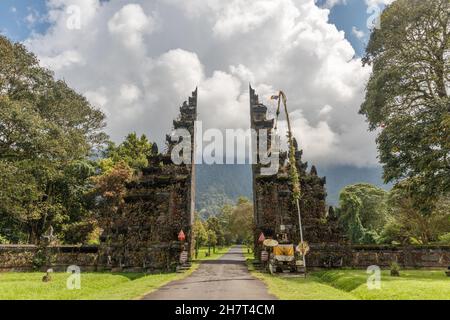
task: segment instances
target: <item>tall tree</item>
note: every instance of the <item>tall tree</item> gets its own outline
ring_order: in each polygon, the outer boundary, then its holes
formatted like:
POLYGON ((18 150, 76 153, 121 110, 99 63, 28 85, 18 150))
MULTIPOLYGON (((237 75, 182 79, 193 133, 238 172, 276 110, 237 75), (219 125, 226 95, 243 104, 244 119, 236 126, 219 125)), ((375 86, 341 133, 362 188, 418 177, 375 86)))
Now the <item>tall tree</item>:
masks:
POLYGON ((375 186, 368 184, 358 184, 345 187, 341 192, 340 197, 340 207, 338 211, 339 220, 349 239, 354 243, 375 243, 379 235, 382 231, 387 219, 387 207, 386 203, 388 194, 387 192, 375 186))
POLYGON ((2 188, 0 206, 0 223, 10 230, 14 241, 27 241, 33 243, 38 243, 42 235, 51 225, 57 233, 63 234, 65 226, 71 223, 79 222, 86 213, 83 196, 89 184, 89 175, 93 173, 92 167, 86 159, 91 154, 91 150, 102 144, 107 137, 102 131, 105 124, 103 113, 92 107, 85 98, 67 86, 65 82, 55 80, 51 72, 39 66, 39 62, 33 54, 27 51, 23 45, 11 43, 7 38, 0 36, 0 166, 3 170, 2 188), (25 239, 22 234, 27 234, 25 239))
POLYGON ((221 246, 225 244, 225 239, 224 235, 225 233, 222 225, 218 217, 214 216, 210 216, 206 221, 206 227, 209 233, 209 231, 211 231, 215 234, 216 238, 217 244, 221 246))
POLYGON ((114 224, 114 220, 118 218, 118 214, 123 210, 125 203, 124 198, 126 194, 126 183, 131 181, 133 174, 133 170, 128 165, 128 164, 122 161, 114 165, 107 171, 100 175, 96 176, 92 179, 95 184, 95 193, 97 201, 96 209, 97 213, 97 218, 101 227, 105 229, 112 227, 114 224))
POLYGON ((238 200, 236 205, 233 209, 231 215, 229 227, 229 231, 234 237, 234 242, 241 243, 250 243, 253 236, 253 204, 247 199, 241 196, 238 200))
POLYGON ((424 215, 416 208, 414 200, 410 197, 408 189, 407 181, 398 185, 389 193, 388 206, 390 213, 388 217, 387 223, 381 235, 380 242, 387 243, 395 242, 409 244, 427 244, 431 242, 438 242, 443 235, 450 234, 450 199, 445 197, 440 198, 436 203, 435 208, 429 214, 424 215))
POLYGON ((200 218, 198 214, 199 213, 195 213, 195 217, 193 227, 193 232, 195 239, 195 254, 196 260, 198 257, 198 253, 201 246, 207 243, 208 238, 208 234, 206 230, 203 222, 200 218))
POLYGON ((385 9, 381 17, 381 28, 372 32, 363 62, 373 66, 373 72, 367 87, 366 98, 359 111, 367 117, 371 129, 381 131, 377 140, 381 162, 384 166, 384 177, 387 182, 409 179, 409 193, 417 206, 425 215, 431 212, 438 198, 448 193, 450 189, 450 102, 449 94, 450 82, 450 2, 446 0, 397 0, 385 9))

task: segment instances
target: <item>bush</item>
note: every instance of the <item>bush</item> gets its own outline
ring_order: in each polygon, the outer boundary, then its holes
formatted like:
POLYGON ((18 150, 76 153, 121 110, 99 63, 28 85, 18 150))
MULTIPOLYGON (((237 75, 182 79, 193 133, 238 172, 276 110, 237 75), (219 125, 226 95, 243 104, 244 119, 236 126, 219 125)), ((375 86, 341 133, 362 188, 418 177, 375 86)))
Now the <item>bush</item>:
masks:
POLYGON ((9 244, 9 243, 8 239, 0 234, 0 244, 9 244))
POLYGON ((444 234, 439 237, 438 245, 439 244, 446 245, 450 245, 450 232, 445 234, 444 234))
POLYGON ((92 243, 96 240, 92 237, 95 236, 97 230, 97 226, 96 222, 92 220, 82 222, 78 222, 65 226, 64 231, 64 239, 66 243, 75 244, 79 244, 92 243))
POLYGON ((399 277, 400 275, 400 267, 398 263, 396 262, 392 262, 390 266, 390 275, 394 277, 399 277))

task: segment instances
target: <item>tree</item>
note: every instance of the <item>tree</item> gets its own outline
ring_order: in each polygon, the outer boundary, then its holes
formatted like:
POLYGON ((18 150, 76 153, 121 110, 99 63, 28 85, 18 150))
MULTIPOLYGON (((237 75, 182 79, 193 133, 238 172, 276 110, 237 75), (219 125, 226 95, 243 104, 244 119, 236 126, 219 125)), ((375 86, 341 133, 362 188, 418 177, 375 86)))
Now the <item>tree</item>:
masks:
POLYGON ((153 145, 150 143, 145 135, 141 135, 139 139, 136 133, 130 133, 125 139, 119 146, 115 146, 114 142, 110 142, 108 147, 106 151, 106 159, 110 160, 111 164, 117 163, 123 161, 129 165, 132 169, 138 170, 144 168, 148 166, 148 159, 152 154, 152 149, 153 145))
POLYGON ((195 252, 196 260, 198 257, 198 252, 200 248, 203 244, 206 244, 208 239, 208 235, 203 222, 202 221, 199 217, 198 213, 196 213, 195 216, 193 227, 193 232, 195 240, 195 252))
POLYGON ((386 222, 387 216, 387 207, 386 203, 388 194, 387 192, 375 186, 368 184, 356 184, 344 188, 340 194, 340 207, 338 211, 339 221, 351 242, 356 243, 375 243, 379 235, 382 231, 386 222))
POLYGON ((206 221, 206 227, 208 231, 212 231, 215 235, 216 239, 218 245, 223 246, 225 243, 224 230, 222 225, 218 217, 214 216, 210 216, 206 221))
POLYGON ((112 167, 109 171, 105 172, 101 175, 94 177, 93 180, 95 184, 95 192, 97 199, 98 218, 100 221, 102 226, 106 226, 110 224, 109 222, 122 210, 125 203, 124 198, 126 194, 126 183, 132 179, 133 171, 125 162, 119 162, 112 167))
POLYGON ((376 29, 372 32, 363 62, 373 66, 373 72, 369 81, 365 100, 359 112, 367 117, 371 130, 381 130, 377 140, 381 163, 384 167, 384 177, 387 182, 409 179, 409 197, 424 215, 432 212, 437 199, 447 194, 450 189, 450 111, 450 100, 449 96, 450 78, 449 64, 450 54, 450 2, 446 0, 397 0, 385 9, 381 17, 381 29, 376 29))
POLYGON ((253 204, 247 199, 243 197, 240 197, 237 202, 236 206, 232 210, 229 226, 229 233, 233 235, 233 241, 240 244, 245 243, 250 243, 253 236, 253 204))
POLYGON ((450 232, 450 199, 447 197, 443 197, 438 200, 433 211, 424 216, 417 208, 414 201, 410 196, 404 182, 395 187, 390 193, 388 202, 390 213, 386 224, 380 238, 380 242, 387 243, 420 244, 426 244, 441 241, 441 237, 450 232))
POLYGON ((105 125, 103 113, 91 106, 86 99, 67 86, 66 82, 55 80, 51 72, 39 66, 37 58, 20 44, 13 44, 6 38, 0 35, 0 164, 3 177, 0 208, 0 224, 12 241, 21 242, 38 243, 42 235, 52 226, 60 239, 64 240, 66 227, 73 223, 79 223, 88 213, 88 200, 84 197, 90 183, 89 176, 94 173, 92 165, 87 159, 93 149, 98 147, 104 143, 106 136, 102 130, 105 125))
POLYGON ((235 242, 235 235, 232 230, 231 225, 233 217, 234 206, 229 204, 227 204, 222 207, 221 213, 217 216, 224 231, 224 235, 225 243, 226 245, 230 245, 235 242))
POLYGON ((153 154, 158 152, 155 144, 150 143, 144 134, 139 139, 136 133, 129 133, 123 142, 116 146, 113 142, 109 142, 108 146, 103 154, 104 158, 100 159, 97 164, 100 172, 93 180, 95 184, 95 188, 94 192, 97 197, 96 209, 97 215, 100 225, 103 229, 108 228, 117 217, 124 207, 124 199, 127 189, 126 184, 131 181, 136 174, 143 168, 148 166, 148 158, 153 154))
POLYGON ((216 246, 218 242, 216 233, 214 231, 210 229, 207 233, 208 239, 208 253, 209 257, 211 254, 211 246, 213 249, 214 254, 216 250, 216 246))

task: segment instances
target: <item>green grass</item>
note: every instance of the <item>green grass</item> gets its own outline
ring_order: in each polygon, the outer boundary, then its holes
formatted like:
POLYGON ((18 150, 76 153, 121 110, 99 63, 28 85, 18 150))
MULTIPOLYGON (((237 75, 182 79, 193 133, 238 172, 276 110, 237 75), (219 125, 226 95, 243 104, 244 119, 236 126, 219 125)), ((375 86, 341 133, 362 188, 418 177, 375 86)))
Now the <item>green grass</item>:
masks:
POLYGON ((174 280, 180 279, 190 274, 193 270, 181 274, 173 273, 149 275, 132 273, 128 274, 92 273, 81 273, 81 290, 67 290, 66 283, 69 274, 65 273, 52 273, 52 282, 46 283, 42 282, 43 273, 6 273, 0 274, 0 300, 110 300, 121 300, 136 299, 157 289, 167 283, 174 280))
POLYGON ((252 274, 266 283, 270 292, 282 300, 336 300, 343 299, 354 300, 354 299, 365 300, 450 300, 450 278, 445 275, 444 270, 400 270, 401 277, 391 277, 388 270, 383 270, 381 274, 381 290, 369 290, 367 286, 367 281, 368 275, 365 270, 341 270, 319 271, 308 273, 307 279, 301 278, 286 278, 256 271, 251 263, 253 258, 252 254, 247 254, 245 249, 244 254, 248 260, 249 269, 252 274))
POLYGON ((201 247, 199 250, 198 258, 196 261, 214 260, 218 259, 226 253, 228 252, 231 247, 227 246, 223 247, 216 247, 216 249, 215 253, 213 253, 213 249, 211 247, 211 254, 210 256, 206 256, 207 251, 208 253, 208 248, 206 247, 201 247))
POLYGON ((203 248, 200 250, 199 259, 193 263, 192 269, 184 273, 168 273, 148 275, 139 273, 81 273, 81 290, 68 290, 66 286, 66 281, 70 275, 66 273, 52 273, 52 282, 46 283, 42 282, 43 273, 39 272, 33 273, 0 273, 0 300, 124 300, 137 299, 151 292, 172 281, 184 278, 196 270, 199 264, 203 260, 209 260, 218 259, 229 250, 229 247, 217 248, 216 253, 212 253, 210 257, 205 257, 208 248, 203 248))
POLYGON ((388 270, 383 270, 381 274, 381 290, 369 290, 366 285, 367 275, 364 270, 336 270, 332 271, 313 273, 320 281, 351 294, 360 299, 371 300, 450 300, 450 278, 446 276, 443 270, 400 270, 401 277, 391 277, 388 270))
POLYGON ((351 294, 319 282, 314 277, 300 278, 286 278, 274 276, 267 274, 253 272, 253 275, 265 282, 267 284, 269 292, 282 300, 352 300, 356 298, 351 294))

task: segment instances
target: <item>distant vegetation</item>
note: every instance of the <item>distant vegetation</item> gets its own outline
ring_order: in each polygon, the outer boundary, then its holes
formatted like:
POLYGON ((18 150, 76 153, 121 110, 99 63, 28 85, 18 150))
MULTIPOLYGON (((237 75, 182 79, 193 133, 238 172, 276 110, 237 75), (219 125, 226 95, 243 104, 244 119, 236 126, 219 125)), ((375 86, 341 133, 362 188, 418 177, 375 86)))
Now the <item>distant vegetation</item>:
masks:
POLYGON ((439 244, 450 244, 450 201, 446 198, 439 199, 434 209, 427 215, 423 215, 419 209, 415 207, 408 193, 399 185, 390 192, 387 192, 370 184, 358 184, 345 187, 340 194, 340 207, 336 209, 336 213, 339 218, 339 222, 347 237, 352 243, 361 244, 428 244, 432 243, 439 244))
POLYGON ((196 209, 204 220, 213 215, 217 215, 221 213, 224 205, 234 205, 240 196, 252 199, 252 178, 250 165, 197 165, 196 170, 196 209))
POLYGON ((253 204, 246 198, 240 197, 235 205, 227 205, 223 207, 220 214, 210 216, 205 220, 201 218, 198 214, 196 215, 193 229, 195 237, 195 248, 197 252, 203 246, 207 246, 210 253, 215 251, 216 246, 228 246, 232 244, 246 244, 250 245, 253 241, 253 204))

